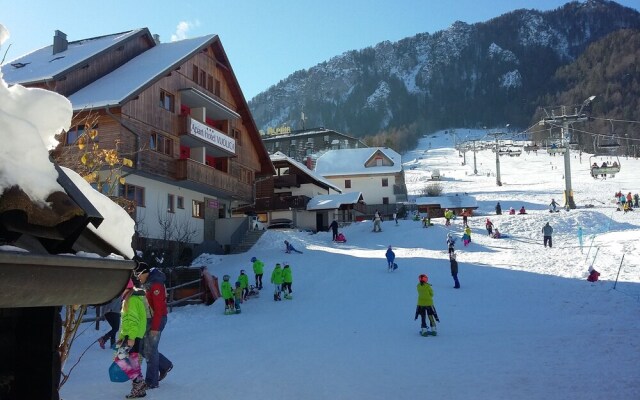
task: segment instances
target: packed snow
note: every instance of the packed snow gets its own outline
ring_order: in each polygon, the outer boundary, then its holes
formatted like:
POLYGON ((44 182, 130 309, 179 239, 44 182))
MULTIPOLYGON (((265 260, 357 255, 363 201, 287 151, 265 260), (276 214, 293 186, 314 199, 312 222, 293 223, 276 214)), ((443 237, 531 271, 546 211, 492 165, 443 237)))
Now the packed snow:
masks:
MULTIPOLYGON (((407 169, 406 177, 410 193, 417 194, 427 184, 431 169, 440 169, 444 194, 465 193, 476 197, 479 207, 469 220, 473 240, 467 248, 461 244, 462 222, 458 217, 449 228, 439 218, 427 229, 409 218, 395 223, 385 218, 381 233, 373 233, 371 220, 340 228, 348 242, 333 244, 330 232, 309 233, 292 230, 268 230, 248 253, 236 255, 203 255, 193 265, 206 267, 219 278, 228 273, 234 281, 242 268, 253 278, 250 259, 254 255, 265 262, 265 284, 260 297, 243 303, 240 315, 223 315, 224 303, 220 298, 212 306, 194 305, 173 309, 159 347, 175 366, 158 389, 148 390, 148 399, 454 399, 637 399, 640 394, 640 267, 639 252, 640 211, 621 213, 611 201, 615 192, 640 191, 639 160, 622 159, 622 171, 613 178, 594 180, 588 172, 589 155, 571 155, 576 210, 549 213, 548 205, 553 197, 561 204, 564 187, 562 158, 543 153, 501 158, 502 187, 496 186, 494 153, 487 149, 476 153, 477 176, 473 174, 473 153, 466 153, 466 166, 454 147, 452 135, 442 132, 421 139, 419 148, 402 156, 407 169), (421 337, 415 315, 418 274, 427 273, 440 319, 437 337, 421 337), (269 277, 275 263, 289 263, 293 271, 293 299, 274 302, 269 277), (445 242, 448 231, 456 235, 461 288, 454 290, 445 242), (553 248, 543 248, 541 228, 547 221, 554 227, 553 248), (394 248, 399 269, 388 273, 384 254, 389 244, 394 248), (503 209, 526 207, 527 215, 494 215, 494 207, 499 200, 503 209), (485 220, 489 217, 507 238, 491 239, 485 231, 485 220), (590 265, 601 272, 600 281, 591 284, 585 279, 590 265), (283 241, 287 239, 304 254, 285 254, 283 241), (583 227, 584 243, 580 248, 576 229, 583 227)), ((95 340, 108 330, 103 322, 98 333, 90 323, 82 327, 65 368, 66 373, 82 357, 61 392, 65 399, 116 399, 129 392, 131 384, 110 383, 107 373, 114 351, 100 349, 95 340)), ((482 132, 459 130, 459 134, 482 136, 482 132)))

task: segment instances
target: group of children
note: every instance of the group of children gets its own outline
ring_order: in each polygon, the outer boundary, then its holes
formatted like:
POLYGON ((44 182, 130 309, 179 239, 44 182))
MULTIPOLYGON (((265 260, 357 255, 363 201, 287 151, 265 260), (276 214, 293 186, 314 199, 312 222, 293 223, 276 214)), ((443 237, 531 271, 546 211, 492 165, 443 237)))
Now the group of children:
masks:
MULTIPOLYGON (((221 294, 225 302, 225 315, 236 314, 242 313, 240 305, 250 297, 259 297, 259 292, 264 286, 262 281, 264 269, 264 263, 255 257, 251 257, 255 279, 255 286, 249 286, 249 279, 244 270, 240 270, 240 274, 235 284, 235 288, 231 286, 230 280, 230 276, 225 274, 223 277, 223 282, 221 286, 221 294)), ((274 297, 274 301, 280 301, 283 290, 285 299, 292 299, 292 272, 288 263, 285 263, 284 268, 277 262, 271 275, 271 283, 275 285, 274 297)))
POLYGON ((617 207, 617 211, 624 211, 625 213, 629 211, 633 211, 633 207, 639 207, 640 195, 636 194, 632 196, 631 192, 628 192, 626 196, 620 191, 615 194, 615 198, 617 207))

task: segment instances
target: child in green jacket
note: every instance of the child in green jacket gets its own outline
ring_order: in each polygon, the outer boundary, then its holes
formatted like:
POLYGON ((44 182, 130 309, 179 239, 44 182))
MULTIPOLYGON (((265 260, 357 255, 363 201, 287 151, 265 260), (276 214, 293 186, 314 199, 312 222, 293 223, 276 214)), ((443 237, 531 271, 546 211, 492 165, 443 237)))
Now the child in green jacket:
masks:
POLYGON ((245 270, 241 270, 240 274, 237 281, 240 283, 240 286, 242 290, 242 294, 241 298, 244 302, 247 298, 248 293, 249 289, 248 288, 249 284, 249 280, 248 275, 245 274, 245 270))
POLYGON ((229 275, 223 275, 223 282, 221 286, 221 292, 222 296, 225 301, 225 309, 224 314, 230 314, 235 312, 234 302, 233 295, 234 297, 233 290, 229 281, 230 278, 229 275))
POLYGON ((240 305, 243 301, 243 290, 241 286, 241 282, 237 281, 235 284, 234 294, 235 306, 235 310, 236 314, 241 312, 240 305))
POLYGON ((255 285, 258 290, 260 290, 263 288, 262 279, 263 275, 264 263, 260 260, 255 257, 251 257, 251 261, 253 264, 253 269, 255 276, 255 285))
POLYGON ((290 266, 286 263, 283 270, 282 269, 283 290, 285 293, 284 297, 286 298, 284 299, 292 299, 291 292, 292 294, 292 272, 290 266))
POLYGON ((283 282, 283 275, 281 265, 277 263, 272 273, 271 278, 271 282, 274 284, 275 288, 274 297, 274 301, 280 301, 281 299, 281 286, 283 282))
POLYGON ((426 274, 421 274, 419 277, 419 282, 417 286, 418 298, 414 321, 420 316, 421 318, 421 335, 425 336, 430 335, 436 336, 436 321, 440 322, 433 303, 433 290, 431 286, 428 282, 428 278, 426 274), (426 319, 427 315, 430 322, 430 330, 426 324, 426 319))
POLYGON ((141 371, 140 357, 141 343, 146 331, 147 317, 147 304, 144 290, 135 290, 134 283, 130 280, 123 294, 123 298, 121 314, 121 324, 118 339, 118 349, 115 362, 127 375, 132 381, 132 390, 125 398, 138 398, 146 396, 146 383, 141 371))

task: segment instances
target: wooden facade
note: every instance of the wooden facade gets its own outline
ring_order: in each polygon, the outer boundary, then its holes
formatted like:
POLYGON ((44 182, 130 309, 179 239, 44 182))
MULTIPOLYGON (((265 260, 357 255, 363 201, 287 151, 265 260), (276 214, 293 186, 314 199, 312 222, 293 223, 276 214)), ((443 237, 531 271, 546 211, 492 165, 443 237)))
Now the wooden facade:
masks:
MULTIPOLYGON (((81 172, 80 151, 73 140, 73 132, 79 127, 89 128, 89 122, 98 132, 98 146, 102 149, 117 148, 120 156, 133 160, 133 168, 125 168, 126 177, 138 176, 156 181, 164 187, 168 185, 201 194, 200 202, 210 199, 220 200, 206 204, 218 204, 227 211, 254 202, 254 181, 258 178, 274 175, 274 170, 259 133, 218 36, 203 37, 202 44, 189 50, 181 59, 159 75, 150 77, 142 87, 112 105, 79 110, 74 114, 73 125, 69 132, 61 134, 60 145, 52 153, 59 163, 81 172), (191 133, 193 121, 214 134, 217 141, 191 133), (228 143, 231 148, 220 145, 220 141, 228 143)), ((65 95, 73 94, 105 76, 149 50, 157 45, 146 28, 109 49, 80 62, 64 75, 46 83, 32 83, 65 95)), ((221 219, 227 213, 204 213, 221 219)), ((161 199, 168 194, 158 193, 157 197, 161 199)))

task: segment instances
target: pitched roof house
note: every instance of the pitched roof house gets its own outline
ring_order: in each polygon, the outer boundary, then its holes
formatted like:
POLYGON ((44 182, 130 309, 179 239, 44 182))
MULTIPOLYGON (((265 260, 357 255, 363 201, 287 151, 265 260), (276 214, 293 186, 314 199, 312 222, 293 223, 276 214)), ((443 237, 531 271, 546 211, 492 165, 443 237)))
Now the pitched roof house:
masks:
POLYGON ((360 192, 369 208, 368 213, 372 215, 375 208, 380 208, 385 213, 391 212, 397 202, 406 201, 406 189, 402 164, 400 155, 390 148, 367 148, 332 150, 319 157, 316 163, 315 171, 340 188, 345 192, 360 192))
POLYGON ((114 195, 135 203, 131 213, 137 223, 138 249, 167 247, 167 242, 197 245, 206 243, 212 252, 239 236, 234 233, 248 227, 247 218, 231 218, 231 210, 244 204, 253 204, 253 185, 257 178, 273 175, 274 170, 225 51, 218 36, 211 35, 169 43, 158 43, 146 28, 121 33, 68 42, 65 35, 57 30, 53 44, 4 64, 1 69, 8 84, 21 84, 53 90, 68 97, 73 107, 75 124, 62 137, 61 144, 52 154, 63 164, 75 169, 80 169, 78 139, 87 132, 97 129, 100 148, 117 148, 119 155, 132 159, 133 167, 125 167, 126 183, 120 185, 114 195))

